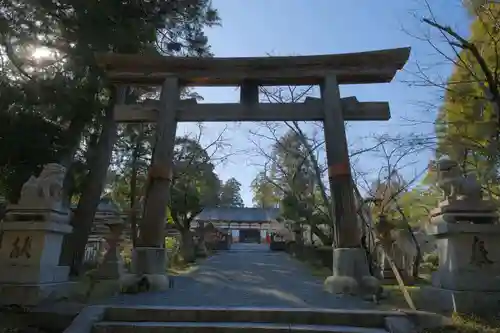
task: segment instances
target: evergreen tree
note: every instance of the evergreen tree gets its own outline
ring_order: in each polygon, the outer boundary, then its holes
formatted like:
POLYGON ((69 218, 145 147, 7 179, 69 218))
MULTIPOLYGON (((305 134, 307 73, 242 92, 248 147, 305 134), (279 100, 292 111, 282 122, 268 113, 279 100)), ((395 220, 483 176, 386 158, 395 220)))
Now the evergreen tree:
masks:
MULTIPOLYGON (((68 198, 77 198, 78 203, 72 222, 74 232, 65 245, 65 250, 71 248, 62 258, 62 263, 72 266, 74 274, 82 263, 84 249, 92 224, 95 212, 107 177, 109 164, 117 136, 117 126, 113 119, 113 111, 115 100, 115 88, 109 84, 96 64, 95 52, 144 53, 185 56, 210 56, 207 40, 203 32, 204 27, 218 23, 218 17, 209 0, 181 1, 122 1, 70 0, 29 2, 24 1, 6 0, 1 3, 0 29, 1 57, 9 60, 2 63, 0 82, 0 100, 1 112, 17 113, 28 112, 60 127, 62 140, 58 142, 55 137, 44 141, 50 143, 43 151, 57 152, 56 159, 69 169, 64 188, 68 198), (49 50, 53 56, 45 59, 33 57, 41 50, 49 50), (13 96, 12 91, 21 92, 13 96)), ((20 186, 19 181, 4 181, 3 186, 19 186, 7 189, 14 197, 20 186)), ((134 102, 142 92, 136 89, 129 92, 127 102, 134 102)), ((20 164, 33 165, 33 174, 41 167, 37 163, 20 161, 20 164)), ((19 135, 18 140, 30 140, 26 135, 19 135)), ((12 169, 16 167, 11 163, 2 167, 12 169)))
POLYGON ((220 191, 219 200, 219 207, 243 207, 244 205, 243 201, 241 197, 241 183, 234 178, 229 178, 221 187, 220 191))

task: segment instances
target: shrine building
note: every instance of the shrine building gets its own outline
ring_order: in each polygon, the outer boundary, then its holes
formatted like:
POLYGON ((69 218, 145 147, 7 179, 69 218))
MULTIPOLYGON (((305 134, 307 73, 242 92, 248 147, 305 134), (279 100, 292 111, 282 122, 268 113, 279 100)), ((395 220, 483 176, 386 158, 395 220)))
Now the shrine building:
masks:
POLYGON ((271 222, 275 221, 279 214, 279 209, 275 208, 270 208, 228 207, 209 207, 205 209, 193 219, 190 226, 192 230, 196 229, 201 223, 212 223, 215 227, 232 235, 233 242, 247 242, 258 243, 265 242, 270 228, 271 222))

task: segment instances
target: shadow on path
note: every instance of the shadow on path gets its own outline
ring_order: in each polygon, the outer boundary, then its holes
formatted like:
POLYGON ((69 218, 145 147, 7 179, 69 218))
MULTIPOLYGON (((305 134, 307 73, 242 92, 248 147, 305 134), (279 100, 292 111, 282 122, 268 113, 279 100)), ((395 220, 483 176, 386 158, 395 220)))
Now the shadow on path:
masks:
POLYGON ((145 293, 134 295, 121 295, 114 297, 105 303, 133 305, 205 306, 275 307, 312 308, 327 308, 360 309, 373 308, 374 304, 349 296, 337 296, 323 292, 323 280, 313 276, 306 266, 282 252, 270 252, 268 245, 252 244, 233 244, 231 251, 221 251, 204 261, 197 270, 189 275, 174 277, 175 287, 169 291, 145 293))

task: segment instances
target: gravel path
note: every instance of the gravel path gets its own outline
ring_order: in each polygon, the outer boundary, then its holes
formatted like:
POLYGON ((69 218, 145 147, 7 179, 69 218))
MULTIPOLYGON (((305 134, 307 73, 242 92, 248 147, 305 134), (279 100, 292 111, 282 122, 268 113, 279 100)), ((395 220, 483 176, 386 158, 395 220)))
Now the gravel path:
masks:
POLYGON ((166 292, 155 292, 132 295, 120 295, 111 299, 107 303, 134 305, 202 306, 241 307, 276 307, 313 308, 336 308, 351 309, 374 308, 373 304, 353 297, 332 295, 323 291, 323 281, 319 278, 312 276, 308 267, 282 252, 271 252, 267 245, 253 244, 233 244, 231 251, 222 251, 204 261, 196 271, 187 276, 174 277, 175 282, 174 288, 166 292))

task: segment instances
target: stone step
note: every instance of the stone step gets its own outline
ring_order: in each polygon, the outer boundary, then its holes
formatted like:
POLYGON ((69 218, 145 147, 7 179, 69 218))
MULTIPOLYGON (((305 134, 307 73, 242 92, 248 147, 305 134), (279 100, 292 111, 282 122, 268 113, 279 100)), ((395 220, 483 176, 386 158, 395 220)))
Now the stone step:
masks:
POLYGON ((347 326, 302 325, 294 324, 248 323, 244 322, 99 322, 93 326, 92 333, 244 333, 248 332, 291 333, 312 333, 319 332, 342 333, 388 333, 385 329, 373 328, 367 328, 347 326))
POLYGON ((233 307, 229 308, 221 307, 176 307, 154 306, 111 306, 106 309, 102 320, 109 322, 208 322, 229 322, 264 323, 289 324, 354 326, 372 328, 385 328, 385 317, 404 317, 405 313, 394 311, 359 310, 334 309, 266 308, 233 307))

